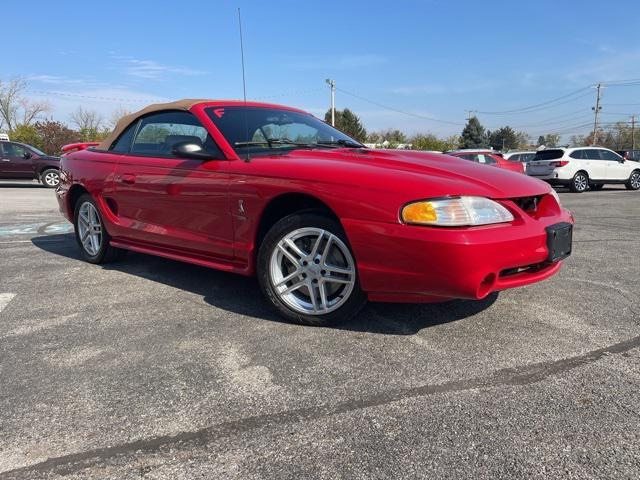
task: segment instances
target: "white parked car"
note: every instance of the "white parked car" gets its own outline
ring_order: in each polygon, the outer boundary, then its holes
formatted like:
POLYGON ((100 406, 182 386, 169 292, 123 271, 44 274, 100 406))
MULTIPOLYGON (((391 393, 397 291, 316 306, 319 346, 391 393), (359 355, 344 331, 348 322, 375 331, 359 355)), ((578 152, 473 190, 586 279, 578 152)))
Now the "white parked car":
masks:
POLYGON ((567 186, 574 192, 583 192, 589 188, 593 190, 599 190, 606 184, 624 184, 628 190, 640 190, 640 166, 637 162, 626 160, 612 150, 599 147, 578 147, 576 148, 549 148, 536 152, 534 159, 527 164, 526 173, 531 176, 544 180, 553 185, 560 185, 567 186))
POLYGON ((525 163, 527 163, 532 160, 535 156, 536 152, 534 151, 512 151, 504 154, 503 155, 504 158, 511 161, 515 161, 525 163))

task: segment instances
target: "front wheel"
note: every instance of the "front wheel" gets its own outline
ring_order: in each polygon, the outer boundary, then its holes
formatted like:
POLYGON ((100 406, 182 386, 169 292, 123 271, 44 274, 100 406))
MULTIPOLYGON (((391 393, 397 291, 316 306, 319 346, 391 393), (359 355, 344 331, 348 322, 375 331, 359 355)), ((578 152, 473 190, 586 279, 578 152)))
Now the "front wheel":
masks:
POLYGON ((571 191, 576 193, 580 193, 584 192, 588 188, 589 182, 588 175, 584 172, 580 171, 575 174, 571 182, 570 187, 571 191))
POLYGON ((625 185, 628 190, 639 190, 640 188, 640 171, 635 170, 637 171, 632 172, 632 173, 629 178, 625 185))
POLYGON ((83 194, 77 201, 74 213, 74 220, 75 234, 78 245, 85 260, 91 263, 97 264, 104 263, 115 260, 121 257, 124 251, 111 246, 110 243, 110 237, 104 226, 104 222, 96 204, 90 194, 83 194))
POLYGON ((53 169, 47 169, 42 172, 40 177, 42 184, 49 188, 55 188, 59 185, 60 181, 60 174, 59 170, 51 168, 53 169))
POLYGON ((292 214, 279 221, 269 230, 259 250, 257 267, 259 283, 264 294, 284 318, 297 323, 315 326, 325 326, 345 322, 354 317, 366 302, 366 298, 359 285, 355 261, 342 228, 338 222, 317 213, 292 214))

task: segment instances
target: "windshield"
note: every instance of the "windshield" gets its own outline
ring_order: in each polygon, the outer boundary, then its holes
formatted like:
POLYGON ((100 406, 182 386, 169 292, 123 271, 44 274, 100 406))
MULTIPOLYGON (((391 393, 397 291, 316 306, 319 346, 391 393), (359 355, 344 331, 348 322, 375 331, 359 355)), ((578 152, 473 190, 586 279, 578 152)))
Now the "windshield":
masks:
POLYGON ((327 148, 348 147, 357 148, 364 147, 360 143, 309 114, 289 110, 260 107, 229 106, 225 107, 213 107, 206 109, 208 115, 230 144, 238 154, 271 154, 275 151, 288 150, 300 148, 327 148))

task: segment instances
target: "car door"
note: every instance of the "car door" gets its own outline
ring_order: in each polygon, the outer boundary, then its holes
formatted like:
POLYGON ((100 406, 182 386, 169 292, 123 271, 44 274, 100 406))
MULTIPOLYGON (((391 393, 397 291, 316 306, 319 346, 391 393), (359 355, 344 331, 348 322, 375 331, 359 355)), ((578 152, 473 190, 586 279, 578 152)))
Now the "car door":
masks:
POLYGON ((606 162, 602 160, 599 151, 601 149, 588 148, 581 151, 584 157, 581 165, 582 169, 586 171, 591 180, 605 180, 607 177, 607 167, 606 162))
POLYGON ((122 134, 131 136, 132 140, 127 153, 121 156, 116 168, 114 198, 120 222, 120 234, 132 241, 177 250, 225 259, 233 258, 233 238, 232 219, 228 206, 228 194, 229 176, 226 172, 228 163, 205 129, 193 114, 183 111, 165 111, 152 114, 140 119, 132 132, 133 126, 122 134), (217 159, 208 161, 179 158, 172 152, 173 146, 181 142, 201 143, 217 159))
POLYGON ((599 151, 602 163, 606 166, 605 177, 606 179, 614 181, 620 181, 628 179, 630 171, 626 162, 622 157, 612 151, 601 149, 599 151))
POLYGON ((0 160, 2 167, 2 174, 4 178, 13 178, 17 179, 22 178, 34 179, 34 172, 31 152, 21 145, 13 142, 2 142, 2 157, 0 160))

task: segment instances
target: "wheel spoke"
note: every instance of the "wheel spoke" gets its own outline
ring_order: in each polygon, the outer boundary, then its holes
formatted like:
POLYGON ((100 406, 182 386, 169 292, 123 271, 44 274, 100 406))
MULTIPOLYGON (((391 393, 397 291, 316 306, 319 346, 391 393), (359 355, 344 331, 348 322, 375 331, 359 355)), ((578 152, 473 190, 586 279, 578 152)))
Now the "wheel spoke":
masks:
MULTIPOLYGON (((281 242, 277 247, 287 258, 291 263, 297 267, 298 266, 300 262, 300 258, 296 258, 281 242)), ((287 246, 289 246, 288 244, 287 242, 287 246)), ((286 239, 285 242, 286 244, 286 239)))
POLYGON ((280 293, 281 295, 285 295, 299 289, 304 286, 309 286, 309 287, 310 292, 312 290, 307 281, 305 280, 299 282, 292 285, 280 293))
POLYGON ((335 238, 333 234, 329 234, 329 238, 328 238, 323 252, 321 258, 320 263, 324 266, 326 266, 326 262, 327 258, 332 246, 334 238, 335 238))
POLYGON ((309 254, 310 258, 314 259, 318 254, 323 239, 326 232, 323 230, 321 230, 316 240, 312 249, 311 253, 309 254))
POLYGON ((318 287, 320 295, 320 303, 322 310, 327 310, 328 306, 327 294, 324 281, 321 281, 318 287))
POLYGON ((288 275, 278 282, 275 286, 275 288, 279 288, 286 285, 289 282, 297 277, 301 276, 301 269, 300 271, 299 269, 288 275))
POLYGON ((328 283, 344 284, 348 284, 352 283, 352 280, 343 278, 332 277, 328 276, 330 277, 325 277, 324 281, 328 283))
POLYGON ((350 277, 353 273, 353 270, 350 268, 345 268, 327 264, 324 264, 324 269, 330 274, 334 273, 337 274, 349 275, 350 277))
POLYGON ((318 312, 319 308, 318 303, 318 299, 316 295, 316 287, 313 283, 309 286, 309 290, 311 301, 312 301, 313 309, 314 312, 318 312))
POLYGON ((91 238, 88 234, 87 236, 82 242, 83 245, 87 251, 87 252, 92 253, 93 249, 91 238))

